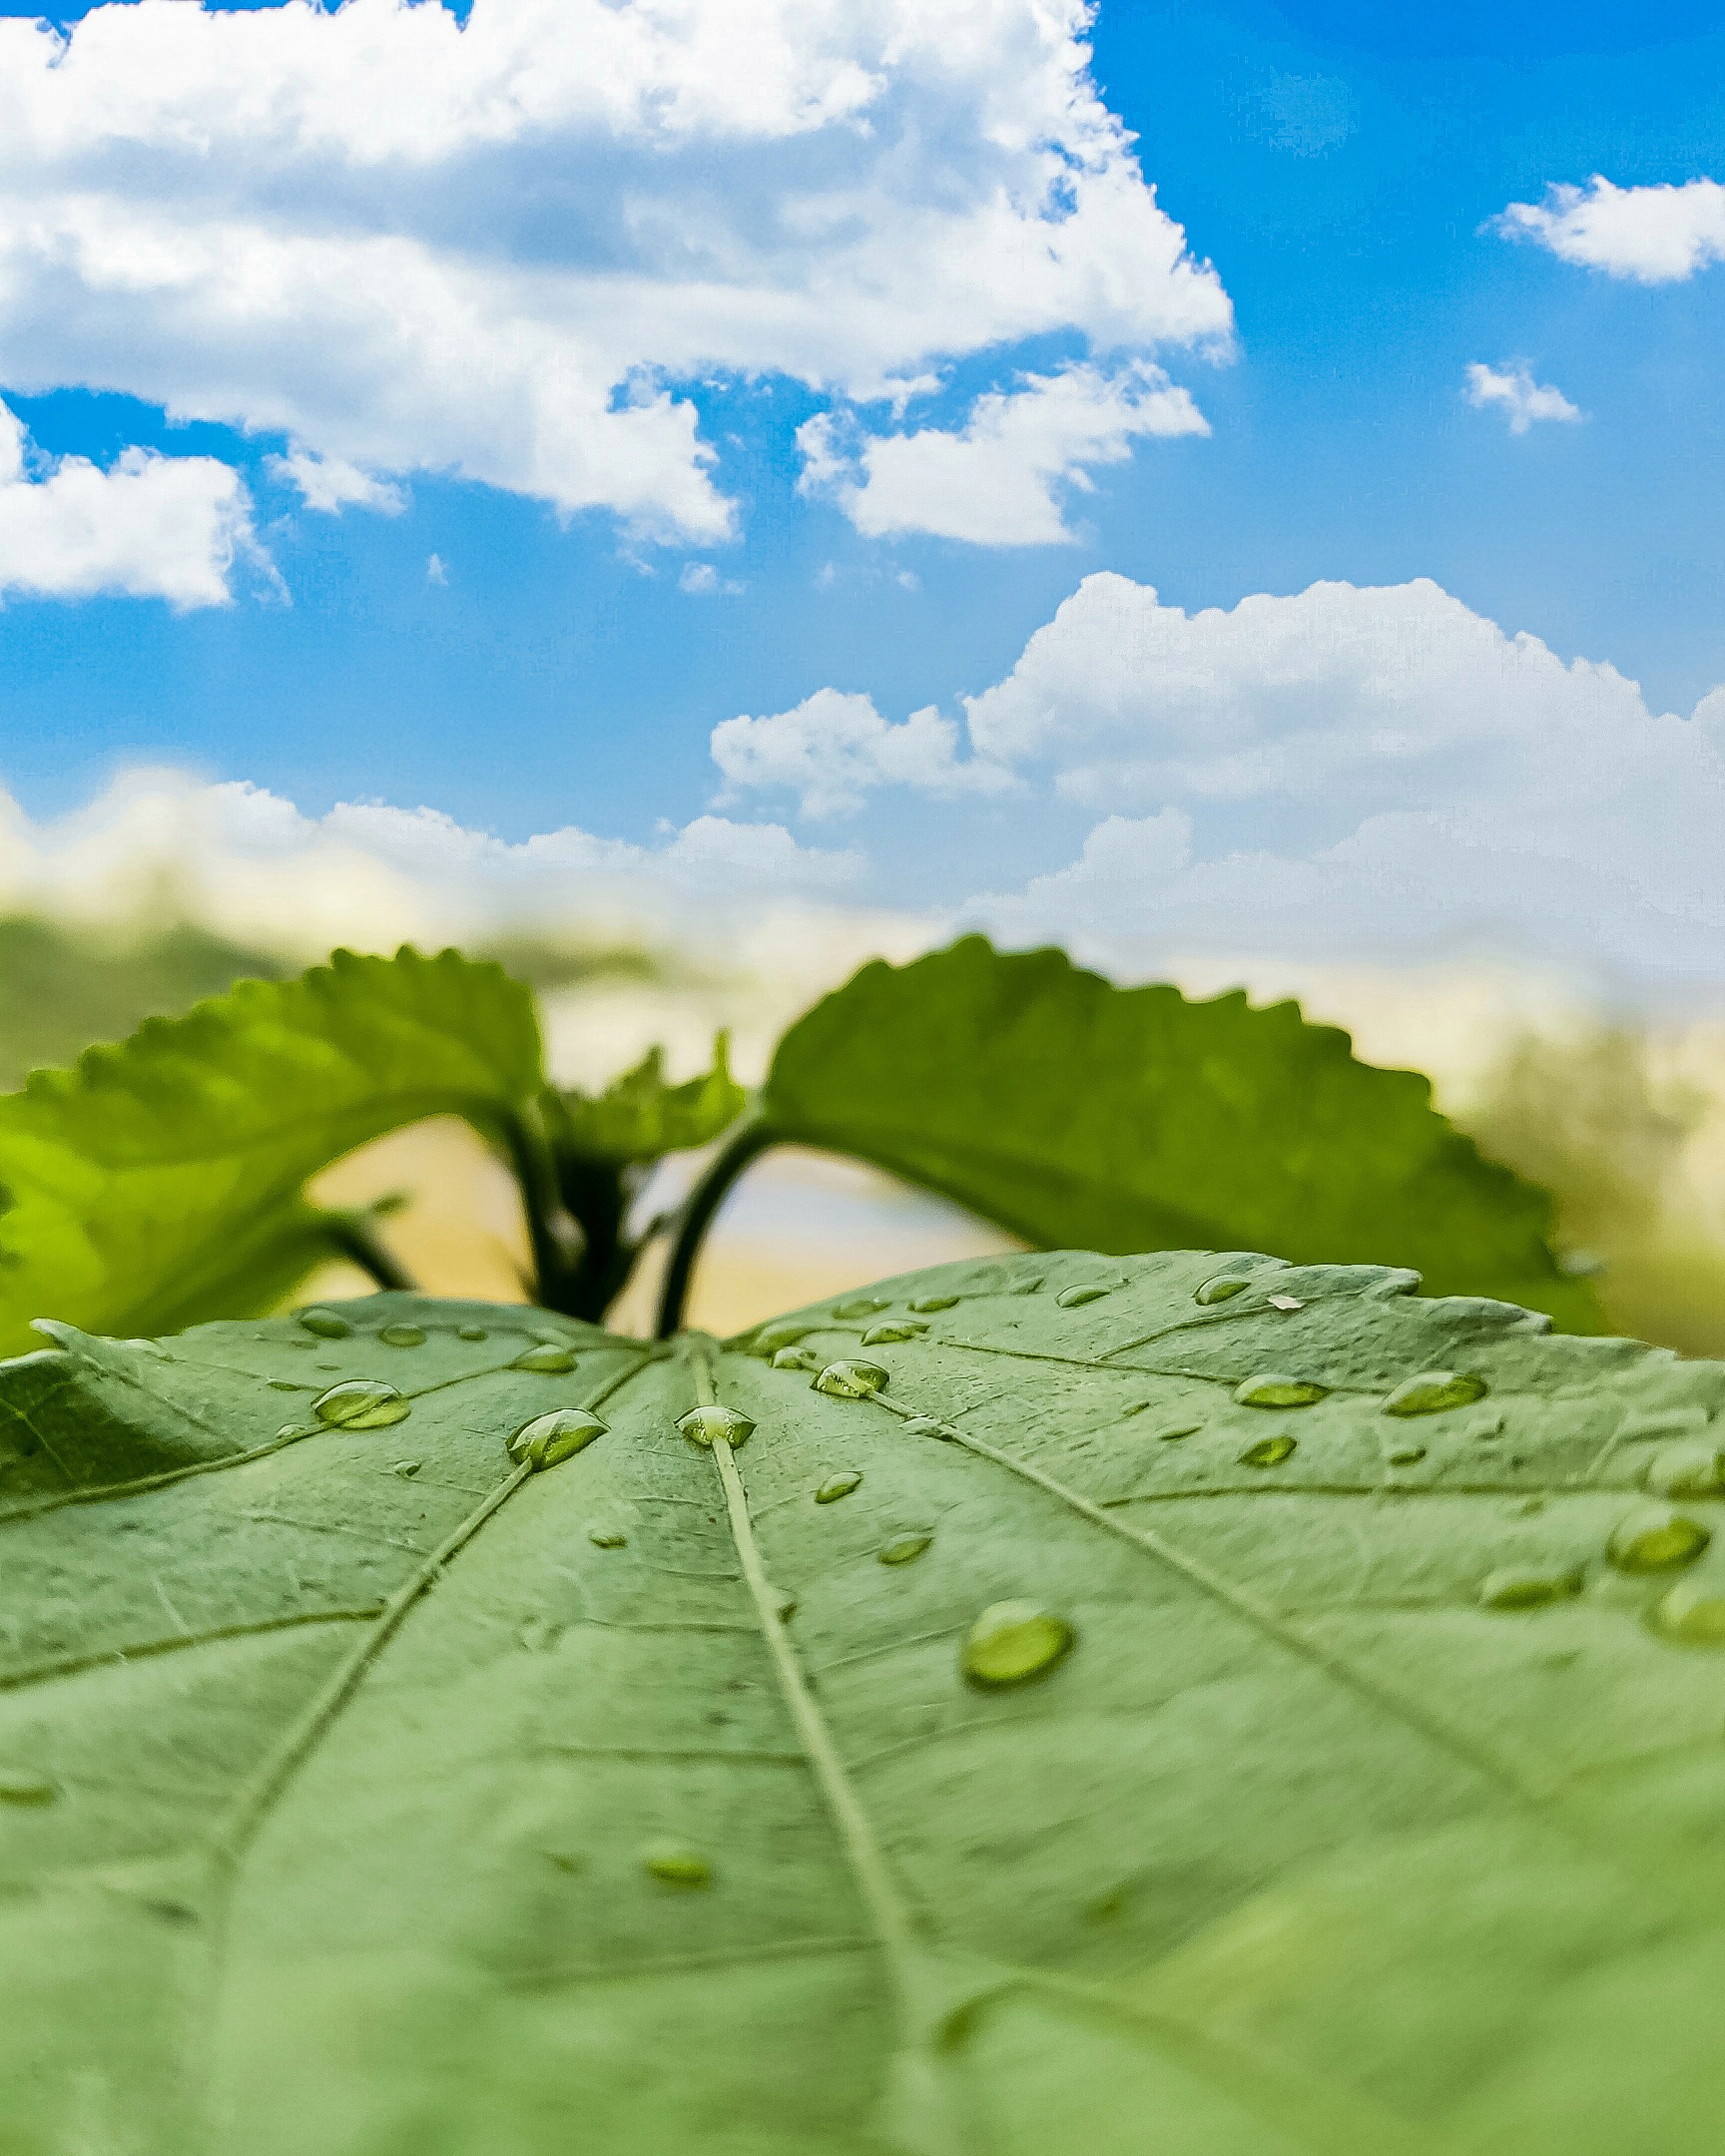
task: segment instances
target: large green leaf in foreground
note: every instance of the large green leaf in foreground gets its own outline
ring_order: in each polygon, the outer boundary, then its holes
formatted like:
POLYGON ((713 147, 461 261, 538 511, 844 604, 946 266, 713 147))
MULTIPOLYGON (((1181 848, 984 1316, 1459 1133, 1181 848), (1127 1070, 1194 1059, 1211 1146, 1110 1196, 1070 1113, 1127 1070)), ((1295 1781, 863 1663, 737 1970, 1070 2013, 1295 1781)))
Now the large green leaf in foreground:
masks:
POLYGON ((1547 1195, 1487 1160, 1433 1107, 1426 1078, 1357 1062, 1346 1032, 1307 1023, 1294 1002, 1254 1010, 1242 991, 1192 1003, 1171 985, 1120 990, 1052 950, 1003 955, 977 935, 899 969, 874 961, 796 1024, 779 1045, 763 1096, 767 1123, 784 1138, 858 1156, 936 1191, 1046 1248, 1082 1244, 1113 1252, 1250 1245, 1301 1262, 1342 1258, 1417 1268, 1431 1292, 1498 1295, 1546 1312, 1569 1332, 1604 1330, 1592 1289, 1559 1273, 1548 1245, 1552 1213, 1547 1195))
POLYGON ((1718 2141, 1718 2014, 1725 1987, 1725 1546, 1718 1489, 1725 1370, 1617 1342, 1565 1340, 1500 1304, 1414 1300, 1411 1275, 1174 1255, 1126 1262, 1073 1254, 940 1268, 734 1344, 650 1348, 531 1312, 381 1297, 295 1322, 210 1325, 159 1346, 80 1337, 1 1367, 0 2147, 9 2156, 1695 2156, 1718 2141), (555 1465, 513 1464, 506 1440, 549 1410, 587 1408, 607 1427, 555 1465))
POLYGON ((460 1114, 497 1140, 541 1086, 539 1037, 530 992, 493 965, 403 950, 393 960, 342 953, 291 982, 247 981, 179 1020, 152 1019, 121 1046, 90 1048, 70 1072, 37 1072, 23 1092, 0 1099, 0 1349, 24 1346, 30 1320, 49 1313, 116 1335, 164 1331, 196 1319, 270 1308, 330 1248, 329 1226, 299 1195, 307 1178, 374 1136, 440 1113, 460 1114))

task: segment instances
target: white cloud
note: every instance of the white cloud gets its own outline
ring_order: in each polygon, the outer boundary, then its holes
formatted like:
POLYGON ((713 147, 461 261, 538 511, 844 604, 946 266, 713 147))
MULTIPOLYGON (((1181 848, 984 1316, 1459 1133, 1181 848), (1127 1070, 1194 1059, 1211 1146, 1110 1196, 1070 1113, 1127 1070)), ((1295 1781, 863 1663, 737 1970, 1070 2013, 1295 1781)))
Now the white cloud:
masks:
POLYGON ((1074 538, 1064 516, 1063 491, 1090 491, 1090 468, 1125 461, 1138 438, 1209 433, 1208 426, 1186 388, 1171 384, 1163 370, 1140 360, 1111 373, 1089 364, 1073 364, 1052 375, 1025 375, 1014 390, 981 395, 958 430, 930 428, 862 440, 847 455, 842 431, 827 414, 818 415, 798 431, 805 457, 804 490, 834 493, 852 522, 868 537, 921 532, 984 545, 1058 544, 1074 538))
POLYGON ((711 737, 711 753, 726 782, 723 799, 733 799, 742 792, 781 789, 797 792, 803 816, 820 818, 857 813, 869 792, 890 785, 906 786, 941 795, 1002 792, 1015 784, 1008 773, 986 762, 956 761, 957 726, 930 705, 896 726, 883 719, 868 696, 823 689, 789 711, 765 717, 741 716, 717 725, 711 737))
POLYGON ((449 581, 447 567, 438 553, 434 552, 427 557, 425 576, 427 583, 439 587, 446 587, 449 581))
POLYGON ((679 590, 690 596, 739 596, 745 588, 742 582, 723 578, 713 563, 690 561, 685 564, 679 578, 679 590))
POLYGON ((337 515, 346 505, 360 506, 388 515, 400 514, 407 504, 401 488, 380 480, 340 458, 317 458, 301 448, 292 448, 288 455, 271 457, 267 463, 273 475, 298 489, 308 509, 337 515))
POLYGON ((1499 371, 1480 361, 1468 364, 1463 395, 1476 410, 1498 405, 1505 412, 1511 434, 1524 435, 1535 421, 1578 421, 1583 414, 1554 386, 1537 384, 1525 368, 1499 371))
MULTIPOLYGON (((0 381, 120 390, 193 417, 288 435, 307 500, 332 509, 411 471, 447 471, 575 511, 611 511, 637 536, 716 543, 735 523, 682 381, 789 374, 849 407, 925 392, 957 358, 1052 334, 1130 358, 1173 345, 1219 350, 1232 334, 1229 302, 1213 270, 1192 260, 1088 75, 1083 0, 480 0, 463 29, 440 6, 373 0, 221 13, 164 0, 96 7, 63 39, 39 23, 0 19, 0 381)), ((909 478, 873 496, 916 505, 909 478)), ((1023 522, 1033 479, 1002 511, 1023 522)))
POLYGON ((0 591, 67 598, 106 593, 163 598, 178 610, 226 604, 236 555, 245 551, 260 561, 243 481, 233 468, 209 456, 165 457, 140 447, 127 448, 106 471, 83 457, 30 458, 24 427, 9 408, 0 403, 0 591))
POLYGON ((1569 263, 1647 284, 1681 281, 1725 258, 1725 186, 1706 178, 1682 184, 1619 188, 1595 174, 1585 190, 1569 185, 1552 185, 1541 204, 1510 203, 1492 224, 1505 237, 1530 239, 1569 263))

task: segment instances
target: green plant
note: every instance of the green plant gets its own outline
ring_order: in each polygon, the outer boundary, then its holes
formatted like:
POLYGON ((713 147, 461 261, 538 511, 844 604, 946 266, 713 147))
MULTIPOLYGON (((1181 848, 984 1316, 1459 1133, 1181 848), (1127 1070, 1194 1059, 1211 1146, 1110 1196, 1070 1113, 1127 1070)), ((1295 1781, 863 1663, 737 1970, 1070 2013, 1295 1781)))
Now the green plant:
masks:
POLYGON ((1051 951, 1006 955, 972 936, 902 968, 872 963, 789 1029, 755 1098, 730 1078, 723 1035, 706 1076, 670 1086, 657 1053, 592 1099, 546 1082, 531 991, 492 962, 341 953, 294 981, 246 981, 180 1019, 152 1019, 121 1046, 88 1049, 72 1071, 38 1073, 0 1108, 0 1347, 24 1346, 30 1320, 46 1313, 104 1334, 150 1334, 271 1309, 332 1251, 353 1257, 387 1288, 407 1285, 375 1217, 319 1211, 303 1195, 308 1178, 367 1139, 441 1113, 462 1116, 509 1162, 519 1183, 531 1250, 530 1298, 541 1307, 591 1321, 604 1317, 655 1234, 670 1237, 661 1332, 676 1332, 704 1235, 735 1178, 771 1145, 796 1142, 866 1160, 989 1217, 1032 1244, 1130 1252, 1179 1247, 1260 1248, 1292 1260, 1345 1258, 1415 1267, 1433 1291, 1495 1294, 1547 1312, 1569 1331, 1599 1329, 1593 1291, 1555 1266, 1545 1194, 1487 1160, 1433 1107, 1425 1079, 1358 1063, 1343 1032, 1306 1023, 1293 1003, 1253 1010, 1241 993, 1193 1003, 1169 986, 1119 990, 1051 951), (676 1219, 639 1224, 636 1199, 656 1160, 725 1141, 676 1219))
POLYGON ((1569 1339, 1500 1302, 1418 1298, 1408 1273, 1231 1255, 1062 1253, 932 1269, 718 1343, 633 1341, 545 1312, 390 1295, 144 1342, 48 1328, 51 1346, 0 1366, 0 2146, 11 2156, 1694 2156, 1716 2140, 1725 1754, 1719 1743, 1725 1370, 1616 1341, 1569 1339))

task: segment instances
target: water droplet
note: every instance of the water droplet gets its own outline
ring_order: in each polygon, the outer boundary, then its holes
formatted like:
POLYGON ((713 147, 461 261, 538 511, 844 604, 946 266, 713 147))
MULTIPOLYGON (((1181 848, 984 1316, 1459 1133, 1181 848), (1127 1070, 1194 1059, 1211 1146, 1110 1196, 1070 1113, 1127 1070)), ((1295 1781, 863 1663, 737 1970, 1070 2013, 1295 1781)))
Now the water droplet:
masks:
POLYGON ((1158 1429, 1155 1433, 1156 1440, 1165 1442, 1180 1440, 1200 1432, 1202 1425, 1197 1423, 1180 1422, 1158 1429))
POLYGON ((488 1337, 487 1331, 483 1326, 473 1325, 458 1327, 457 1336, 460 1340, 468 1342, 484 1342, 488 1337))
POLYGON ((1023 1296, 1039 1293, 1044 1285, 1044 1276, 1035 1276, 1015 1283, 1006 1291, 1010 1294, 1023 1296))
POLYGON ((853 1321, 868 1317, 889 1307, 888 1299, 865 1297, 861 1297, 833 1306, 832 1316, 837 1319, 853 1321))
POLYGON ((1266 1409, 1287 1409, 1308 1406, 1328 1396, 1329 1388, 1321 1383, 1270 1371, 1250 1377, 1237 1386, 1233 1396, 1236 1404, 1266 1409))
POLYGON ((1711 1530, 1699 1521, 1663 1504, 1641 1507, 1624 1518, 1612 1532, 1606 1550, 1611 1561, 1621 1571, 1637 1574, 1676 1569, 1695 1561, 1712 1540, 1711 1530))
POLYGON ((1717 1580, 1692 1579, 1677 1584, 1657 1602, 1649 1620, 1659 1634, 1680 1643, 1714 1647, 1725 1646, 1725 1591, 1717 1580))
POLYGON ((928 1415, 914 1415, 907 1418, 902 1425, 903 1433, 910 1436, 935 1438, 944 1441, 956 1441, 959 1433, 948 1424, 928 1415))
POLYGON ((348 1321, 332 1311, 313 1306, 297 1314, 297 1322, 306 1331, 320 1338, 337 1339, 349 1337, 353 1330, 348 1321))
POLYGON ((821 1367, 821 1356, 813 1350, 801 1348, 789 1347, 778 1349, 772 1357, 772 1367, 779 1370, 816 1371, 821 1367))
POLYGON ((1584 1579, 1582 1566, 1563 1568, 1523 1565, 1498 1568, 1487 1575, 1481 1583, 1477 1596, 1482 1606, 1498 1610, 1513 1611, 1531 1609, 1572 1598, 1581 1592, 1584 1579))
POLYGON ((1650 1460, 1644 1474, 1645 1488, 1664 1498, 1717 1496, 1725 1487, 1725 1456, 1716 1447, 1703 1443, 1692 1442, 1663 1446, 1650 1460))
POLYGON ((40 1808, 53 1804, 60 1793, 52 1779, 34 1771, 0 1768, 0 1804, 26 1808, 40 1808))
POLYGON ((612 1528, 594 1527, 589 1530, 589 1540, 595 1546, 601 1549, 614 1549, 626 1546, 627 1538, 625 1532, 612 1528))
POLYGON ((675 1427, 690 1441, 709 1446, 722 1439, 734 1449, 742 1445, 757 1426, 753 1420, 736 1409, 715 1403, 695 1406, 679 1418, 675 1427))
POLYGON ((862 1474, 856 1470, 847 1470, 832 1475, 820 1485, 815 1494, 816 1502, 823 1504, 832 1503, 854 1492, 862 1484, 862 1474))
POLYGON ((1064 1309, 1078 1308, 1102 1298, 1112 1292, 1111 1286, 1092 1284, 1070 1286, 1058 1292, 1054 1299, 1057 1307, 1064 1309))
POLYGON ((391 1463, 390 1472, 405 1479, 414 1477, 421 1471, 421 1461, 405 1459, 391 1463))
POLYGON ((822 1328, 807 1322, 784 1321, 763 1326, 754 1336, 747 1351, 763 1359, 771 1359, 780 1349, 794 1346, 822 1328))
POLYGON ((890 1566, 900 1565, 916 1560, 931 1544, 933 1537, 927 1533, 907 1533, 894 1538, 882 1546, 877 1553, 878 1562, 890 1566))
POLYGON ((298 1438, 311 1433, 306 1426, 290 1422, 280 1427, 276 1433, 276 1441, 284 1441, 298 1438))
POLYGON ((909 1302, 907 1307, 913 1313, 928 1315, 941 1312, 957 1306, 961 1299, 955 1295, 935 1295, 916 1299, 909 1302))
POLYGON ((1206 1281, 1195 1292, 1194 1301, 1201 1306, 1214 1306, 1229 1300, 1243 1292, 1251 1285, 1249 1279, 1237 1275, 1223 1274, 1206 1281))
POLYGON ((507 1452, 515 1462, 537 1469, 549 1468, 572 1456, 605 1432, 607 1425, 587 1408, 565 1407, 540 1414, 523 1424, 507 1441, 507 1452))
POLYGON ((1427 1458, 1427 1446, 1415 1443, 1404 1443, 1387 1452, 1388 1463, 1393 1466, 1408 1466, 1417 1464, 1427 1458))
POLYGON ((396 1348, 410 1348, 422 1345, 426 1337, 423 1329, 412 1325, 400 1324, 383 1327, 376 1336, 381 1344, 396 1348))
POLYGON ((1297 1450, 1297 1440, 1284 1433, 1265 1438, 1254 1443, 1239 1454, 1240 1463, 1258 1467, 1274 1467, 1285 1463, 1297 1450))
POLYGON ((283 1379, 273 1379, 268 1381, 269 1388, 287 1391, 297 1391, 305 1389, 295 1381, 283 1379))
POLYGON ((1076 1635, 1071 1625, 1063 1618, 1030 1600, 1006 1600, 986 1607, 973 1622, 960 1653, 960 1669, 967 1682, 980 1689, 999 1689, 1017 1685, 1044 1675, 1072 1648, 1076 1635))
POLYGON ((862 1336, 862 1346, 887 1345, 917 1339, 928 1332, 927 1324, 911 1320, 893 1320, 869 1328, 862 1336))
POLYGON ((1153 1403, 1148 1399, 1141 1399, 1125 1406, 1121 1411, 1122 1418, 1128 1418, 1133 1417, 1147 1410, 1153 1403))
POLYGON ((657 1842, 647 1846, 642 1853, 643 1866, 651 1876, 669 1885, 687 1888, 706 1887, 712 1881, 712 1869, 708 1860, 698 1851, 686 1845, 672 1842, 657 1842))
POLYGON ((1407 1417, 1442 1412, 1472 1403, 1485 1396, 1489 1386, 1483 1378, 1471 1373, 1437 1370, 1419 1373, 1403 1381, 1384 1399, 1382 1412, 1407 1417))
POLYGON ((572 1350, 565 1346, 542 1342, 517 1355, 510 1366, 520 1370, 557 1374, 565 1374, 575 1370, 576 1358, 572 1350))
POLYGON ((889 1379, 889 1372, 879 1365, 867 1361, 846 1359, 827 1364, 813 1380, 813 1388, 831 1396, 848 1399, 864 1399, 885 1387, 889 1379))
POLYGON ((556 1647, 561 1637, 563 1628, 542 1616, 537 1615, 527 1618, 519 1627, 517 1636, 521 1645, 530 1653, 548 1653, 556 1647))
POLYGON ((328 1388, 311 1402, 311 1410, 323 1424, 344 1429, 361 1430, 384 1427, 403 1420, 410 1413, 410 1403, 395 1386, 373 1379, 350 1379, 328 1388))
POLYGON ((781 1594, 776 1605, 776 1613, 780 1622, 787 1623, 796 1615, 800 1605, 796 1597, 789 1594, 781 1594))
POLYGON ((1290 1313, 1302 1310, 1305 1306, 1301 1300, 1285 1295, 1275 1295, 1266 1299, 1269 1307, 1280 1312, 1290 1313))

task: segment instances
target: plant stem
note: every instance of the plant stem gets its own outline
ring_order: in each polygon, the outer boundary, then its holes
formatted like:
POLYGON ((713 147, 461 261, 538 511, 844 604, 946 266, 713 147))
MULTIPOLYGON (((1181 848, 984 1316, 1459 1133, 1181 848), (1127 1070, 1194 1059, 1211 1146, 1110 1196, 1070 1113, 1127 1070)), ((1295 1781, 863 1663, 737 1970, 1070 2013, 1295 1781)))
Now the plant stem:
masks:
POLYGON ((679 1215, 677 1233, 663 1281, 656 1338, 669 1338, 681 1329, 695 1265, 707 1231, 734 1183, 754 1160, 780 1140, 780 1133, 763 1119, 744 1126, 719 1153, 689 1195, 679 1215))
POLYGON ((340 1211, 325 1215, 331 1244, 337 1252, 370 1276, 380 1289, 395 1291, 415 1291, 419 1285, 400 1263, 378 1235, 373 1215, 367 1211, 340 1211))
POLYGON ((557 1307, 550 1299, 557 1295, 567 1260, 567 1250, 559 1240, 558 1229, 565 1217, 554 1160, 541 1132, 518 1113, 503 1120, 502 1133, 522 1199, 534 1273, 534 1301, 545 1307, 557 1307))

